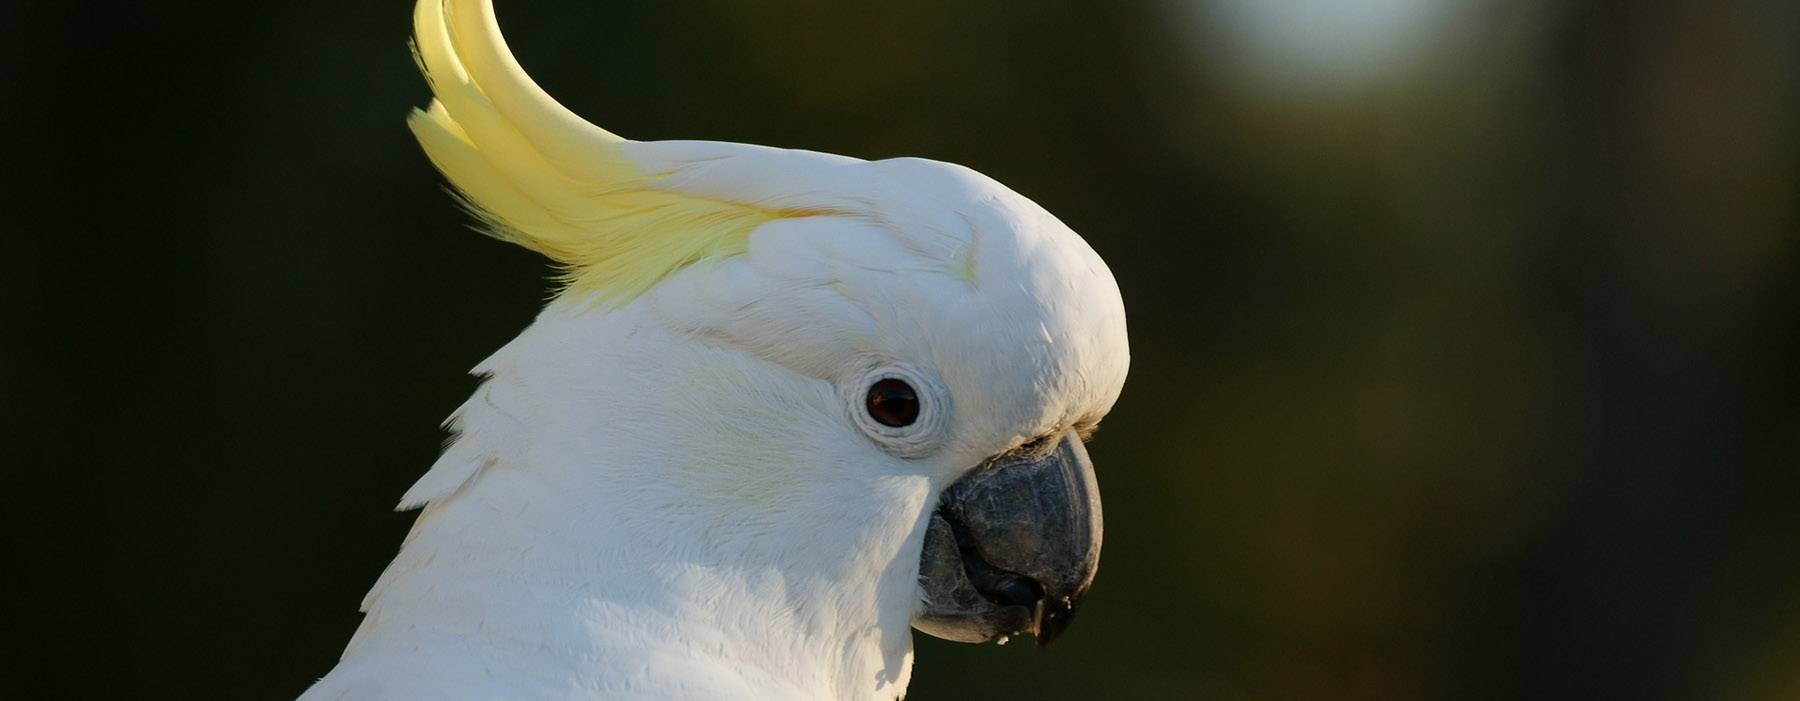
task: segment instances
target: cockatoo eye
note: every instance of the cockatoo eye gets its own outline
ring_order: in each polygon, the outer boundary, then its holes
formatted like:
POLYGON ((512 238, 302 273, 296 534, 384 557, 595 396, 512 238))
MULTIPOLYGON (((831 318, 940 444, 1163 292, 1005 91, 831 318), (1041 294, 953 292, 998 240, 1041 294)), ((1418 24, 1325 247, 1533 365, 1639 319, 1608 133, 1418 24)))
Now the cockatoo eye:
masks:
POLYGON ((889 377, 876 382, 867 390, 866 407, 870 416, 883 425, 891 427, 903 427, 911 425, 918 419, 920 412, 920 404, 916 390, 909 384, 902 380, 889 377))
POLYGON ((904 363, 890 363, 866 369, 852 376, 841 388, 852 422, 866 436, 889 451, 904 457, 921 457, 935 450, 943 436, 950 406, 949 395, 931 374, 904 363))

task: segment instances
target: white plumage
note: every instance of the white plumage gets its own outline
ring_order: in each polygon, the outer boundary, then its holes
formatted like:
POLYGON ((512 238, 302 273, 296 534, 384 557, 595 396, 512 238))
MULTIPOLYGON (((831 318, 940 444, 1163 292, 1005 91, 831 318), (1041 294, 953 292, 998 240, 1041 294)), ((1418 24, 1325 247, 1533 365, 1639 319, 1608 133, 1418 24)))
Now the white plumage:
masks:
MULTIPOLYGON (((487 379, 450 421, 456 440, 401 502, 424 510, 394 561, 363 602, 367 616, 337 665, 303 699, 760 698, 892 699, 902 695, 911 672, 911 621, 920 606, 919 562, 926 521, 944 487, 987 458, 1051 432, 1098 422, 1120 392, 1128 362, 1122 302, 1106 265, 1077 235, 1039 207, 986 177, 959 166, 914 159, 868 162, 837 156, 724 143, 608 141, 664 208, 690 202, 770 213, 745 231, 743 243, 683 259, 665 271, 626 271, 653 282, 640 292, 580 284, 587 261, 563 260, 573 284, 528 329, 475 369, 487 379), (871 373, 893 371, 914 379, 935 419, 888 435, 859 422, 860 392, 871 373)), ((556 222, 582 236, 606 237, 624 225, 641 239, 690 236, 706 219, 656 218, 556 222)), ((453 2, 449 14, 474 13, 493 21, 485 2, 453 2)), ((476 207, 492 207, 491 196, 450 175, 476 207)), ((588 148, 578 141, 536 142, 519 130, 536 151, 588 148)), ((514 183, 516 201, 531 201, 531 185, 514 183)), ((439 94, 448 88, 427 56, 439 94)), ((421 17, 443 8, 424 0, 421 17)), ((435 120, 454 125, 454 107, 435 120)))

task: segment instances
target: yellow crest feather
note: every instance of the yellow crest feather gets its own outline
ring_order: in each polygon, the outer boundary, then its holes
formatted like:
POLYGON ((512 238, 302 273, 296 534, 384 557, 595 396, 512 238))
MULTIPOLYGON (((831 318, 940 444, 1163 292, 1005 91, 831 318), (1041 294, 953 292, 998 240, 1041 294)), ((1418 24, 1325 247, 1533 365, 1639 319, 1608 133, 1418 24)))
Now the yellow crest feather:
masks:
POLYGON ((651 187, 664 174, 640 172, 620 151, 625 140, 580 118, 552 99, 526 75, 507 49, 489 0, 420 0, 415 9, 415 52, 436 97, 428 110, 414 110, 407 123, 425 151, 485 225, 485 233, 546 255, 562 268, 561 279, 568 293, 593 294, 598 301, 622 303, 636 297, 668 275, 694 262, 743 253, 751 230, 773 219, 814 214, 685 195, 651 187))

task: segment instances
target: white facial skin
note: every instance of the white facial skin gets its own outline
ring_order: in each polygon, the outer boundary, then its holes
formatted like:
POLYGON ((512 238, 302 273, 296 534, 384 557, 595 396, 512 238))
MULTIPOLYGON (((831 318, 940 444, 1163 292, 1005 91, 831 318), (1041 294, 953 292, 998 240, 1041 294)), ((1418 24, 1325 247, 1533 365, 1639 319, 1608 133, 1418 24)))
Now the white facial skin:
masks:
POLYGON ((747 254, 688 267, 616 311, 578 299, 559 299, 527 330, 478 369, 492 376, 455 418, 461 437, 406 500, 429 505, 400 555, 365 602, 369 615, 338 669, 312 692, 367 692, 416 667, 418 681, 406 691, 450 698, 524 694, 519 679, 539 680, 545 695, 623 698, 896 698, 907 686, 923 525, 942 489, 985 459, 1045 434, 1097 423, 1117 398, 1129 364, 1122 304, 1109 270, 1080 238, 1031 202, 967 168, 913 159, 869 163, 822 159, 807 176, 830 182, 861 214, 778 220, 754 231, 747 254), (922 421, 891 431, 869 421, 862 406, 868 383, 881 376, 905 376, 924 401, 922 421), (470 661, 444 670, 443 658, 470 661))

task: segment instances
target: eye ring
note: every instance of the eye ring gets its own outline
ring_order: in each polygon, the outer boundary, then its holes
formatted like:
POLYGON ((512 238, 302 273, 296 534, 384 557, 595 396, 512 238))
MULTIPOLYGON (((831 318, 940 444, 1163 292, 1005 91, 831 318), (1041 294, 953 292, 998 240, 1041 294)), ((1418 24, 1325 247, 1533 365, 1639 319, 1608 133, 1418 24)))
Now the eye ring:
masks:
POLYGON ((853 381, 843 385, 843 393, 853 421, 864 434, 887 450, 904 457, 919 457, 936 447, 949 403, 946 392, 931 377, 907 365, 896 363, 874 367, 856 375, 853 381))

